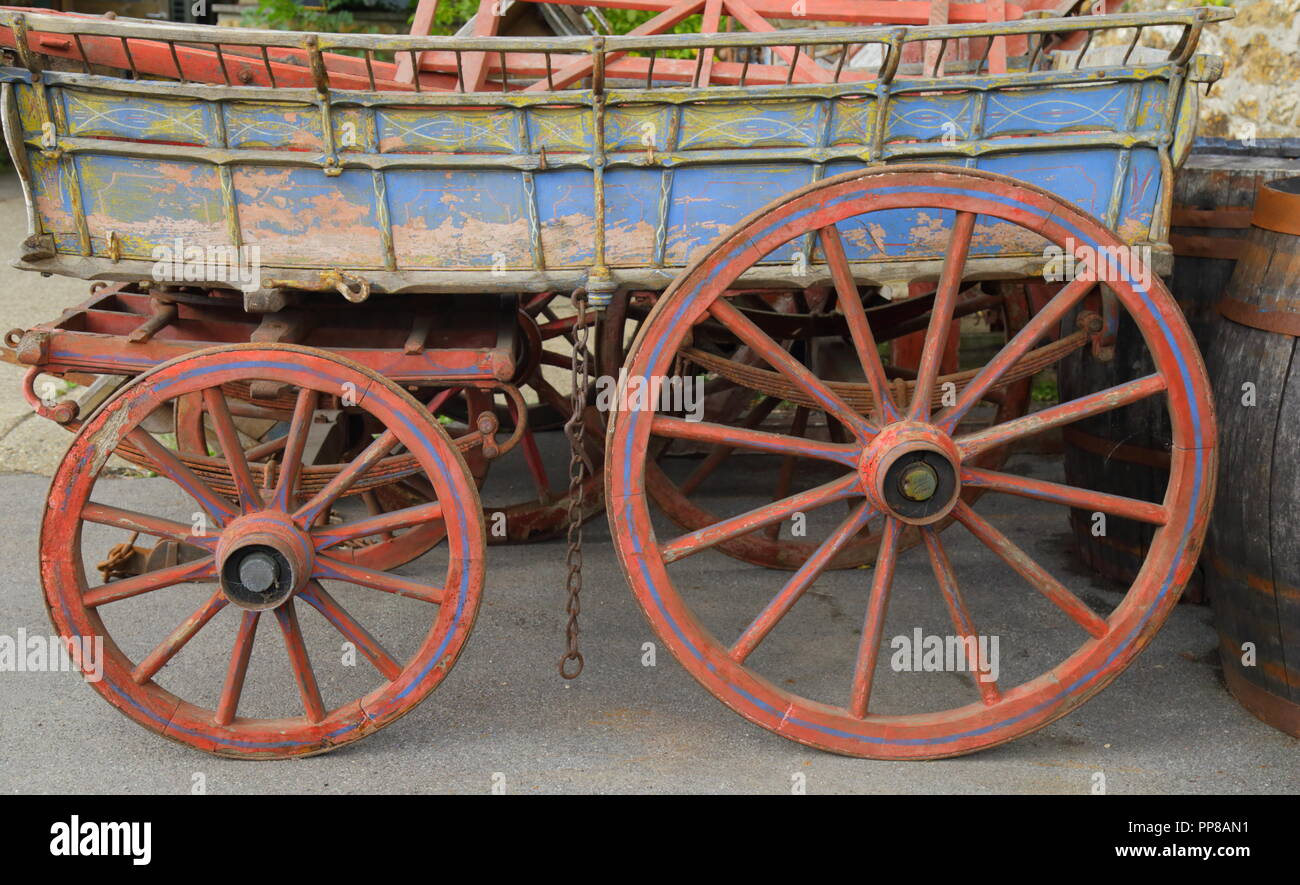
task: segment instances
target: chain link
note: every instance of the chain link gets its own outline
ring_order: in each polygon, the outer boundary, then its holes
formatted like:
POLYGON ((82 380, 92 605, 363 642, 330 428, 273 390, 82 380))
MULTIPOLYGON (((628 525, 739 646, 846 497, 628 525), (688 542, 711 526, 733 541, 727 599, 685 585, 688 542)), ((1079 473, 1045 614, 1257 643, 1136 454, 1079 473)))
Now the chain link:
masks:
POLYGON ((567 523, 566 584, 567 594, 566 611, 568 618, 566 629, 566 651, 559 664, 560 675, 566 679, 573 679, 580 675, 584 667, 584 659, 578 647, 580 600, 582 588, 582 530, 584 476, 590 467, 585 449, 585 417, 589 379, 588 362, 588 320, 586 291, 579 289, 574 292, 572 298, 576 314, 571 365, 572 410, 564 428, 570 444, 569 493, 567 523))

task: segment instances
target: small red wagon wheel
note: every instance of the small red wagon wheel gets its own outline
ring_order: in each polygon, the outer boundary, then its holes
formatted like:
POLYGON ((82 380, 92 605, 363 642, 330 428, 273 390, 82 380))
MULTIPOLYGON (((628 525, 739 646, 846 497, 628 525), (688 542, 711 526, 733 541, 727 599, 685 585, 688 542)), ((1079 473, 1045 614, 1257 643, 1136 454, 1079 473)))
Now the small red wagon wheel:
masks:
POLYGON ((1213 412, 1204 367, 1178 307, 1157 277, 1100 222, 1046 191, 991 173, 931 166, 902 166, 851 173, 818 182, 748 217, 688 268, 659 302, 632 347, 626 367, 630 379, 668 375, 691 330, 707 316, 723 324, 762 355, 772 369, 843 422, 850 436, 839 444, 644 411, 617 412, 609 434, 605 470, 613 539, 635 595, 658 636, 695 678, 737 713, 787 738, 842 754, 878 758, 932 758, 963 754, 1013 739, 1061 717, 1110 682, 1150 640, 1173 606, 1197 560, 1211 503, 1216 460, 1213 412), (952 407, 933 409, 931 395, 962 277, 996 270, 996 260, 1040 255, 1048 243, 1084 246, 1115 257, 1115 276, 1106 280, 1151 351, 1155 372, 970 434, 954 432, 962 415, 1072 313, 1093 329, 1085 300, 1098 284, 1082 278, 1068 283, 961 389, 952 407), (812 232, 820 239, 878 407, 864 416, 743 316, 726 296, 742 273, 795 238, 812 232), (1152 503, 971 465, 976 456, 1000 445, 1153 396, 1163 397, 1173 428, 1170 481, 1162 502, 1152 503), (679 438, 819 459, 839 472, 821 486, 722 519, 714 525, 661 541, 654 530, 647 491, 647 452, 655 437, 679 438), (895 402, 858 300, 843 242, 870 222, 912 231, 936 221, 929 249, 945 257, 914 394, 905 409, 895 402), (1113 612, 1099 613, 1011 538, 1051 531, 1051 513, 1064 525, 1067 506, 1158 526, 1141 573, 1113 612), (755 571, 729 583, 717 580, 706 549, 798 511, 812 513, 830 512, 815 553, 792 575, 755 571), (881 552, 872 571, 825 571, 837 551, 874 519, 883 522, 881 552), (1002 494, 984 495, 978 511, 960 499, 967 485, 1026 498, 1046 514, 1012 526, 995 508, 1002 494), (919 660, 920 640, 940 630, 942 647, 967 650, 969 667, 954 680, 941 655, 934 680, 919 660), (900 538, 907 528, 920 532, 924 544, 900 557, 900 538), (1000 637, 1001 680, 994 679, 987 649, 1000 637), (900 651, 915 634, 919 665, 900 651), (961 525, 940 534, 934 526, 949 515, 961 525))
POLYGON ((62 638, 103 640, 102 678, 92 684, 109 702, 138 723, 167 737, 218 754, 254 759, 319 753, 365 736, 408 712, 441 682, 458 657, 475 619, 484 577, 484 531, 475 490, 461 455, 419 401, 370 370, 329 353, 290 345, 234 345, 212 348, 157 366, 121 390, 81 428, 57 470, 41 532, 41 573, 49 615, 62 638), (279 467, 256 483, 220 386, 252 379, 287 385, 294 391, 294 407, 279 467), (141 426, 155 411, 170 414, 177 397, 202 394, 238 494, 227 498, 141 426), (319 406, 328 400, 368 414, 383 428, 356 458, 318 489, 304 492, 302 452, 319 406), (397 449, 412 455, 437 499, 377 516, 359 512, 343 523, 324 523, 319 516, 397 449), (175 541, 197 553, 178 563, 107 583, 91 577, 81 548, 98 549, 107 527, 175 541), (420 563, 428 579, 362 567, 333 555, 339 544, 377 532, 440 523, 445 540, 420 563), (158 478, 114 480, 114 453, 129 450, 133 459, 146 454, 158 478), (149 513, 130 504, 148 492, 149 513), (324 617, 301 617, 310 608, 324 617))

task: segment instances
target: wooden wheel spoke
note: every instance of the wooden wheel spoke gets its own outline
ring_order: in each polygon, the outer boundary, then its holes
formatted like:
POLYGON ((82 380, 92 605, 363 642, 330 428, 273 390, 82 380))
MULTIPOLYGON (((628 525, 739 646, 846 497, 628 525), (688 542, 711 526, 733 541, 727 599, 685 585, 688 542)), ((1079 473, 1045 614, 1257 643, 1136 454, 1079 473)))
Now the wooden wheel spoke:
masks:
POLYGON ((876 513, 868 501, 863 500, 844 522, 829 536, 789 579, 781 590, 745 630, 728 652, 733 660, 743 663, 809 588, 830 563, 836 553, 852 540, 876 513))
POLYGON ((533 296, 520 308, 531 316, 550 304, 559 294, 552 291, 545 291, 537 294, 533 296))
POLYGON ((859 719, 866 717, 885 624, 885 618, 899 550, 899 541, 903 527, 901 521, 886 517, 881 543, 874 568, 871 590, 856 661, 850 696, 849 712, 859 719))
MULTIPOLYGON (((680 487, 683 495, 690 495, 731 455, 735 447, 717 444, 712 447, 709 453, 682 483, 680 487)), ((754 429, 760 425, 780 402, 776 397, 765 396, 750 411, 743 422, 739 426, 745 429, 754 429)))
POLYGON ((343 636, 357 647, 385 678, 391 682, 400 675, 402 668, 380 642, 362 626, 316 581, 310 581, 300 595, 303 600, 318 610, 343 636))
MULTIPOLYGON (((539 401, 555 409, 561 416, 570 414, 572 407, 572 401, 570 397, 559 392, 542 377, 539 371, 528 380, 528 385, 537 393, 539 401)), ((589 409, 584 414, 583 429, 588 440, 603 448, 604 442, 604 428, 598 418, 593 418, 593 411, 589 409)), ((566 369, 571 367, 567 361, 563 364, 566 369)))
POLYGON ((201 559, 164 568, 101 585, 87 590, 83 598, 83 604, 88 607, 94 607, 186 582, 216 577, 215 559, 211 555, 201 559))
POLYGON ((1164 391, 1167 383, 1158 373, 1140 378, 963 436, 954 440, 964 460, 1017 439, 1043 432, 1048 429, 1119 408, 1164 391))
POLYGON ((390 429, 385 431, 375 439, 355 458, 333 477, 308 501, 293 514, 293 518, 302 525, 311 525, 368 470, 386 456, 397 445, 398 441, 395 433, 390 429))
POLYGON ((1068 284, 1052 297, 1045 306, 1034 315, 971 380, 958 396, 954 405, 942 413, 936 423, 946 432, 952 433, 962 418, 997 382, 1010 368, 1036 344, 1039 339, 1060 322, 1065 315, 1095 287, 1095 281, 1076 279, 1068 284))
MULTIPOLYGON (((577 349, 577 335, 576 330, 580 325, 590 326, 595 324, 594 314, 588 316, 587 322, 582 324, 577 323, 577 316, 561 320, 548 306, 543 308, 540 312, 548 320, 548 324, 560 324, 561 331, 555 337, 563 337, 573 349, 577 349)), ((562 360, 558 365, 562 367, 569 367, 571 357, 561 353, 543 351, 543 355, 562 360)), ((594 354, 588 349, 584 347, 584 353, 589 367, 596 365, 594 354)))
POLYGON ((1094 638, 1103 638, 1109 630, 1108 624, 1067 588, 1053 577, 1034 560, 993 526, 977 514, 965 502, 958 500, 952 514, 979 540, 1094 638))
POLYGON ((257 462, 269 457, 283 450, 288 442, 287 437, 281 436, 253 446, 246 451, 245 456, 251 462, 257 462))
POLYGON ((547 341, 559 337, 567 338, 577 324, 577 318, 574 316, 561 319, 557 318, 548 320, 537 324, 538 332, 542 341, 547 341))
MULTIPOLYGON (((772 500, 779 501, 789 496, 793 481, 796 459, 792 456, 787 455, 782 459, 772 500)), ((795 414, 791 423, 790 435, 796 437, 803 437, 806 431, 809 414, 809 409, 801 406, 796 408, 795 414)), ((767 536, 774 540, 779 537, 781 521, 774 521, 765 526, 764 531, 767 536)))
POLYGON ((917 373, 917 382, 908 411, 908 418, 914 420, 928 419, 942 358, 952 325, 956 303, 961 286, 962 276, 972 237, 976 215, 969 212, 957 212, 932 307, 921 358, 917 373))
POLYGON ((651 432, 658 436, 698 441, 779 454, 785 454, 830 461, 851 467, 856 466, 860 447, 852 444, 832 444, 804 438, 796 438, 780 434, 735 427, 702 421, 694 422, 657 414, 653 419, 651 432))
POLYGON ((153 677, 164 666, 220 611, 227 605, 228 600, 219 588, 207 602, 188 617, 134 668, 131 674, 133 681, 142 685, 153 677))
POLYGON ((507 408, 517 428, 521 420, 525 423, 520 443, 525 464, 537 495, 536 501, 548 502, 554 499, 554 494, 551 488, 544 461, 532 427, 527 425, 527 415, 518 415, 518 409, 513 400, 507 396, 507 408))
POLYGON ((996 704, 1002 698, 996 682, 990 675, 991 664, 981 653, 978 632, 966 606, 947 554, 940 542, 937 530, 928 526, 922 528, 921 532, 934 573, 955 631, 962 641, 968 668, 984 703, 988 705, 996 704))
POLYGON ((317 555, 317 577, 344 581, 401 596, 435 604, 441 604, 444 598, 443 589, 390 573, 353 565, 330 557, 317 555))
POLYGON ((286 438, 287 440, 281 463, 281 471, 275 491, 274 506, 280 510, 291 511, 292 500, 298 485, 302 467, 302 458, 318 398, 318 392, 309 388, 300 388, 286 438))
POLYGON ((824 410, 833 414, 860 439, 865 440, 875 435, 879 430, 858 413, 825 383, 724 298, 718 297, 710 307, 710 313, 771 366, 795 383, 820 403, 824 410))
POLYGON ((196 475, 170 450, 157 441, 151 434, 138 428, 128 433, 128 439, 143 451, 155 468, 191 496, 213 519, 219 526, 237 515, 235 508, 224 498, 220 496, 196 475))
POLYGON ((557 390, 538 372, 528 380, 528 385, 532 387, 536 392, 540 401, 546 403, 562 413, 572 409, 572 400, 557 390))
POLYGON ((218 537, 210 535, 194 535, 191 526, 167 519, 94 502, 89 502, 83 507, 81 518, 88 522, 120 528, 209 550, 215 549, 218 537))
MULTIPOLYGON (((383 516, 386 512, 374 490, 370 489, 362 493, 361 497, 367 511, 372 518, 383 516)), ((386 540, 390 540, 394 537, 393 530, 382 528, 374 533, 379 535, 386 540)))
POLYGON ((234 720, 248 669, 259 619, 261 613, 257 611, 245 611, 239 626, 214 720, 219 725, 228 725, 234 720))
POLYGON ((437 392, 426 405, 427 412, 437 417, 445 407, 446 403, 455 395, 463 389, 459 387, 448 387, 437 392))
POLYGON ((819 234, 836 289, 839 306, 848 326, 867 381, 880 414, 882 423, 893 423, 902 417, 893 399, 878 347, 850 269, 838 227, 831 225, 820 230, 819 234))
POLYGON ((538 330, 541 340, 544 342, 563 337, 571 344, 576 344, 576 330, 583 326, 592 327, 596 325, 595 313, 589 313, 585 323, 579 323, 576 315, 563 318, 558 318, 548 307, 544 312, 547 318, 545 322, 538 323, 538 330))
POLYGON ((757 530, 768 524, 778 523, 796 512, 812 510, 833 502, 862 495, 858 474, 852 473, 843 477, 798 494, 770 503, 681 536, 660 547, 665 563, 671 563, 731 539, 757 530))
POLYGON ((344 524, 327 526, 315 529, 311 533, 318 551, 361 538, 386 533, 442 519, 442 504, 435 501, 375 515, 344 524))
POLYGON ((289 599, 274 611, 282 633, 305 713, 310 722, 321 722, 325 717, 325 708, 301 632, 293 599, 289 599))
POLYGON ((976 468, 962 468, 962 484, 1060 504, 1075 508, 1103 513, 1154 525, 1164 525, 1168 520, 1168 513, 1162 505, 1107 493, 1078 488, 1062 484, 976 468))
POLYGON ((251 473, 248 459, 240 440, 239 435, 225 397, 219 386, 203 390, 203 399, 207 413, 211 416, 214 429, 237 491, 242 508, 246 512, 261 509, 263 500, 251 473))
POLYGON ((548 502, 554 499, 554 493, 550 485, 545 466, 544 460, 532 429, 525 428, 521 442, 521 446, 528 472, 539 501, 548 502))

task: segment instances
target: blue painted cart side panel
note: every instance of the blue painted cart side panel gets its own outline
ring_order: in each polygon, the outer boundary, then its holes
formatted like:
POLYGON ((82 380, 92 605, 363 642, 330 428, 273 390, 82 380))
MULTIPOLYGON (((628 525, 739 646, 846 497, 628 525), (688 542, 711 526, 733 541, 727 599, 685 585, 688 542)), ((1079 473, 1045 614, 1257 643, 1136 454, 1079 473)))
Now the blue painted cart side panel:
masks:
POLYGON ((115 233, 120 241, 122 257, 151 258, 155 245, 171 246, 176 237, 183 239, 186 245, 203 247, 229 244, 219 173, 212 166, 194 163, 112 156, 79 155, 73 158, 92 247, 97 254, 107 254, 109 232, 115 233))
POLYGON ((399 266, 442 268, 525 268, 531 266, 529 230, 521 173, 503 170, 402 170, 388 172, 388 194, 399 266))
POLYGON ((246 244, 258 244, 264 264, 296 267, 382 267, 384 250, 380 228, 375 222, 377 197, 373 177, 367 170, 346 170, 340 175, 328 178, 315 169, 262 166, 235 167, 231 173, 240 229, 246 244))
MULTIPOLYGON (((667 259, 670 264, 683 265, 700 250, 705 248, 737 221, 779 197, 811 182, 812 167, 808 164, 753 164, 728 167, 686 167, 675 171, 672 199, 668 215, 667 259)), ((790 261, 798 244, 791 243, 768 256, 769 261, 790 261)))
MULTIPOLYGON (((895 90, 877 137, 878 97, 868 92, 780 99, 708 95, 688 102, 614 101, 606 110, 602 146, 595 137, 589 93, 530 106, 400 106, 400 96, 373 96, 363 103, 340 96, 327 114, 314 103, 168 95, 170 84, 159 83, 157 96, 111 91, 113 80, 94 90, 71 84, 48 85, 61 134, 82 140, 76 151, 56 160, 42 155, 39 108, 26 73, 5 68, 0 75, 14 83, 36 214, 61 253, 82 251, 78 197, 92 254, 106 257, 110 232, 116 235, 122 257, 142 257, 180 237, 195 245, 257 244, 266 266, 465 271, 580 269, 597 262, 594 158, 602 147, 609 165, 604 171, 605 264, 615 268, 680 267, 742 217, 813 180, 866 166, 868 156, 963 165, 998 172, 1046 188, 1111 223, 1129 243, 1149 237, 1161 185, 1159 149, 1142 143, 1164 127, 1169 85, 1163 78, 1053 87, 1023 86, 938 94, 895 90), (97 150, 93 139, 149 145, 156 157, 116 156, 97 150), (323 164, 330 152, 356 155, 375 166, 326 175, 323 164), (452 160, 450 169, 393 165, 389 160, 419 161, 422 155, 452 160), (184 153, 167 145, 192 145, 222 154, 184 153), (1111 144, 1084 145, 1100 133, 1111 137, 1111 144), (1040 139, 1023 151, 1025 137, 1040 139)), ((920 258, 942 254, 946 213, 894 211, 844 222, 846 248, 853 259, 920 258)), ((1042 245, 1007 225, 980 221, 972 247, 976 256, 1036 252, 1042 245)), ((768 263, 790 262, 802 244, 793 242, 767 258, 768 263)))

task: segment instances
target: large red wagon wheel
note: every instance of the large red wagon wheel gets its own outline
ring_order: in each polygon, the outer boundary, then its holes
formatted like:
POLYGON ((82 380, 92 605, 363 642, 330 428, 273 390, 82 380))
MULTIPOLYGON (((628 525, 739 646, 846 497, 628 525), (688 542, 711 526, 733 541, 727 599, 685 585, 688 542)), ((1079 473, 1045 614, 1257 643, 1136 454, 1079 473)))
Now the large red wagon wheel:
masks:
POLYGON ((355 740, 404 715, 439 684, 457 659, 476 616, 484 574, 484 529, 473 484, 456 448, 419 401, 371 371, 335 355, 297 346, 234 345, 214 348, 160 365, 125 387, 82 427, 57 470, 41 534, 41 575, 51 621, 64 639, 103 637, 103 677, 93 685, 108 701, 139 724, 175 740, 218 754, 254 758, 315 754, 355 740), (253 379, 291 386, 296 400, 279 468, 256 482, 220 386, 253 379), (175 400, 195 393, 203 395, 238 497, 228 499, 141 426, 157 410, 169 413, 175 400), (383 429, 346 467, 318 488, 306 489, 301 456, 317 407, 330 400, 373 417, 383 429), (105 584, 89 578, 81 548, 106 526, 175 541, 199 552, 199 557, 105 584), (372 470, 398 448, 415 460, 415 471, 436 493, 436 500, 374 517, 359 513, 341 524, 323 523, 318 517, 352 488, 373 481, 372 470), (426 577, 410 577, 357 565, 335 554, 350 539, 422 524, 440 524, 445 541, 421 563, 426 577), (122 506, 122 496, 132 493, 100 473, 115 452, 149 460, 160 479, 129 482, 163 484, 168 494, 152 496, 152 514, 122 506), (142 635, 141 623, 176 623, 170 634, 142 635), (217 685, 203 680, 205 655, 216 655, 217 685), (339 670, 340 639, 361 663, 339 670), (324 620, 298 619, 309 607, 324 620), (362 624, 385 627, 382 640, 362 624))
POLYGON ((1116 278, 1107 282, 1140 331, 1152 355, 1155 373, 973 433, 953 433, 963 414, 1080 304, 1096 284, 1082 279, 1067 284, 962 389, 953 408, 931 408, 940 352, 972 250, 986 256, 1005 243, 1074 244, 1119 250, 1124 245, 1096 219, 1042 190, 990 173, 931 166, 901 166, 845 174, 809 186, 747 218, 686 270, 660 301, 632 348, 626 365, 630 379, 667 374, 692 328, 707 316, 723 324, 762 354, 772 368, 842 421, 850 434, 844 443, 830 443, 640 411, 618 412, 609 432, 606 467, 607 493, 614 542, 638 601, 658 635, 694 677, 736 712, 784 737, 843 754, 881 758, 928 758, 962 754, 1010 740, 1064 715, 1111 681, 1149 641, 1171 609, 1196 563, 1212 498, 1215 433, 1207 380, 1192 337, 1171 295, 1130 253, 1117 252, 1116 278), (816 231, 840 285, 840 307, 847 317, 877 406, 865 416, 746 320, 725 295, 743 272, 794 238, 816 231), (894 401, 842 253, 842 233, 869 221, 885 221, 918 212, 945 220, 946 253, 915 394, 904 408, 894 401), (1163 503, 1154 504, 970 465, 973 458, 992 447, 1152 396, 1163 396, 1173 427, 1170 480, 1163 503), (655 437, 680 438, 811 458, 839 467, 839 476, 809 491, 729 517, 707 528, 660 541, 652 526, 646 485, 648 448, 655 437), (1126 596, 1106 617, 1098 613, 959 495, 966 485, 1158 525, 1146 562, 1126 596), (896 690, 909 675, 891 654, 886 626, 892 594, 897 634, 922 629, 920 605, 962 643, 980 641, 979 620, 1007 622, 1009 605, 1028 618, 1033 642, 1021 637, 1026 666, 1004 653, 1002 685, 985 672, 961 685, 950 678, 928 686, 926 703, 896 690), (741 582, 731 591, 693 571, 689 557, 797 511, 844 506, 853 503, 850 515, 836 514, 815 554, 791 576, 741 582), (825 572, 826 562, 873 519, 884 522, 881 551, 873 572, 825 572), (921 533, 930 568, 939 588, 892 585, 914 565, 899 557, 900 535, 911 527, 921 533), (859 635, 816 604, 795 605, 816 581, 820 596, 865 615, 859 635), (1024 580, 995 588, 968 581, 978 557, 1007 565, 1024 580), (950 514, 963 528, 939 534, 933 525, 950 514))
MULTIPOLYGON (((667 439, 658 447, 657 456, 647 467, 647 487, 654 500, 679 525, 694 532, 721 521, 705 499, 708 491, 725 478, 727 461, 740 454, 752 458, 754 453, 721 443, 712 445, 686 475, 676 478, 666 467, 676 441, 667 439)), ((752 391, 737 384, 724 384, 709 400, 717 399, 717 408, 705 412, 710 420, 754 429, 780 419, 794 436, 809 436, 819 431, 834 441, 841 440, 846 432, 833 415, 805 404, 786 409, 778 417, 773 413, 783 400, 767 392, 751 401, 752 391)), ((760 531, 729 538, 716 545, 717 550, 744 561, 769 568, 798 569, 819 547, 818 542, 793 536, 787 519, 768 524, 760 531)), ((977 289, 958 306, 958 312, 986 309, 996 312, 1002 329, 1011 336, 1027 322, 1027 303, 1023 291, 1008 285, 997 295, 980 294, 977 289)), ((766 483, 775 501, 789 496, 798 474, 823 465, 790 454, 775 457, 776 466, 752 480, 755 484, 766 483)), ((1030 378, 1024 377, 987 394, 994 421, 1000 424, 1026 413, 1030 395, 1030 378)), ((879 528, 868 525, 841 548, 826 568, 855 568, 874 561, 882 537, 879 528)), ((816 359, 808 354, 819 345, 835 345, 847 335, 823 316, 799 314, 789 317, 813 327, 820 321, 832 334, 801 338, 805 366, 816 359)), ((867 314, 884 310, 900 313, 895 332, 919 326, 922 336, 930 312, 897 302, 863 312, 867 314)), ((915 366, 896 358, 882 361, 885 374, 906 397, 916 383, 897 383, 914 376, 915 366)), ((1005 447, 980 454, 978 465, 996 470, 1007 457, 1005 447)), ((921 542, 919 531, 905 531, 902 543, 907 548, 921 542)), ((983 490, 968 486, 961 495, 968 505, 977 500, 983 490)), ((723 372, 740 372, 735 354, 725 363, 715 359, 711 364, 728 366, 723 372)), ((789 316, 792 303, 776 298, 771 306, 789 316)), ((747 362, 763 365, 748 346, 740 345, 747 362)), ((955 345, 958 336, 955 329, 948 342, 955 345)), ((790 350, 791 341, 781 341, 782 349, 790 350)), ((762 325, 756 313, 744 312, 762 325)), ((883 343, 884 335, 875 336, 883 343)))

